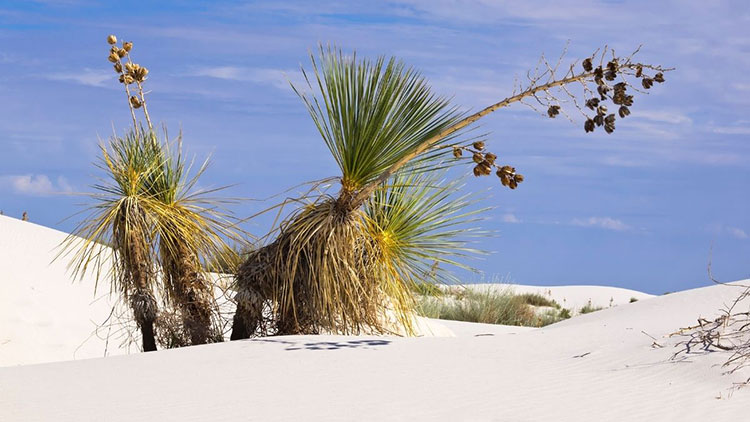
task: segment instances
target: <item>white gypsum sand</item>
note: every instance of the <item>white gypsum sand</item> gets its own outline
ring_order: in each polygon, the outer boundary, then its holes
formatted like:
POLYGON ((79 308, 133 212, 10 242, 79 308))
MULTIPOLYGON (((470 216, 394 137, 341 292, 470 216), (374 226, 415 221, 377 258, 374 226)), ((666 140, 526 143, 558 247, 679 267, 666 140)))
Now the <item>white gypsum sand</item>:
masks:
MULTIPOLYGON (((95 295, 94 290, 96 279, 93 272, 86 273, 81 281, 73 280, 67 268, 70 256, 55 258, 67 234, 53 229, 5 216, 0 216, 0 328, 0 367, 91 358, 139 352, 139 334, 135 328, 129 308, 117 300, 117 294, 110 295, 109 265, 105 265, 95 295), (113 314, 113 304, 117 306, 113 314)), ((414 323, 415 334, 423 336, 453 336, 452 332, 439 322, 416 316, 414 323)), ((224 317, 231 319, 234 307, 223 294, 232 277, 211 274, 222 288, 217 287, 216 292, 224 317)))
POLYGON ((101 278, 96 294, 94 293, 95 281, 93 274, 86 274, 81 281, 73 280, 66 268, 68 260, 63 258, 53 261, 67 234, 53 229, 5 216, 0 216, 0 328, 0 366, 26 364, 97 357, 108 355, 128 353, 128 347, 120 344, 119 336, 109 331, 107 327, 97 330, 109 317, 116 298, 109 298, 110 287, 108 278, 101 278), (111 342, 107 343, 108 330, 111 342))
MULTIPOLYGON (((681 327, 693 325, 699 316, 711 319, 741 292, 737 287, 716 285, 652 298, 583 315, 540 329, 440 321, 457 337, 293 336, 263 338, 122 356, 0 368, 0 421, 253 420, 554 420, 597 421, 672 420, 689 421, 722 420, 740 421, 747 417, 748 390, 731 391, 732 384, 750 378, 750 368, 725 376, 720 365, 728 356, 723 353, 699 353, 672 362, 678 339, 664 337, 681 327), (653 347, 652 335, 661 347, 653 347)), ((4 271, 0 294, 0 339, 0 359, 19 360, 11 364, 70 359, 73 350, 109 312, 109 306, 93 301, 91 280, 73 284, 66 275, 64 262, 49 264, 54 248, 66 234, 5 217, 0 218, 0 266, 4 271)), ((104 343, 99 340, 76 352, 75 358, 102 356, 104 343)))
POLYGON ((686 360, 670 361, 676 340, 663 337, 677 328, 693 323, 697 315, 711 317, 739 291, 729 286, 710 286, 598 311, 540 329, 507 331, 507 327, 482 326, 481 332, 456 330, 456 326, 475 324, 454 324, 455 338, 346 337, 342 336, 292 336, 264 338, 126 356, 0 369, 0 420, 112 421, 141 420, 505 420, 517 421, 566 420, 584 421, 719 420, 741 421, 747 416, 748 390, 738 390, 731 396, 730 386, 749 377, 748 370, 724 376, 719 365, 727 355, 716 353, 695 355, 686 360), (653 348, 651 340, 643 331, 657 338, 663 348, 653 348))

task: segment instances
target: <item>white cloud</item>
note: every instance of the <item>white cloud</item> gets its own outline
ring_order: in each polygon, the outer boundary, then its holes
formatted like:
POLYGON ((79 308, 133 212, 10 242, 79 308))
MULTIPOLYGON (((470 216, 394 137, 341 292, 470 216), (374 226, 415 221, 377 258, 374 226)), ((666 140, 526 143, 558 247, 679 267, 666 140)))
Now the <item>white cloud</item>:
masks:
POLYGON ((72 192, 72 188, 67 179, 62 176, 58 177, 54 183, 47 175, 41 174, 28 174, 26 175, 8 175, 0 176, 0 188, 8 188, 19 194, 33 196, 46 196, 55 194, 72 192))
POLYGON ((744 126, 726 126, 722 127, 714 127, 713 132, 718 134, 741 135, 750 135, 750 127, 744 126))
POLYGON ((217 66, 200 68, 190 73, 190 76, 197 76, 236 81, 243 81, 264 84, 269 84, 284 91, 291 92, 289 84, 290 81, 298 88, 305 85, 304 78, 301 72, 297 70, 289 70, 266 68, 261 68, 230 66, 217 66))
POLYGON ((632 116, 634 117, 646 119, 654 122, 667 123, 671 125, 688 124, 692 124, 692 119, 686 115, 680 112, 669 111, 643 110, 638 110, 634 109, 632 116))
POLYGON ((522 221, 513 214, 511 213, 507 213, 503 215, 502 214, 501 220, 506 223, 515 224, 519 223, 522 221))
POLYGON ((739 239, 746 239, 749 237, 747 233, 742 229, 734 227, 727 227, 727 230, 730 235, 739 239))
POLYGON ((47 79, 61 81, 68 81, 88 86, 98 87, 102 87, 106 86, 105 82, 107 82, 114 78, 114 71, 109 72, 100 70, 96 70, 85 68, 82 71, 74 72, 54 73, 46 76, 47 79))
POLYGON ((620 220, 607 217, 590 217, 586 219, 573 219, 570 223, 571 225, 585 227, 593 227, 617 231, 626 231, 632 228, 620 220))
POLYGON ((710 224, 707 228, 708 232, 714 235, 719 235, 730 236, 742 240, 750 238, 750 235, 744 230, 740 228, 726 225, 718 223, 713 223, 715 224, 710 224))

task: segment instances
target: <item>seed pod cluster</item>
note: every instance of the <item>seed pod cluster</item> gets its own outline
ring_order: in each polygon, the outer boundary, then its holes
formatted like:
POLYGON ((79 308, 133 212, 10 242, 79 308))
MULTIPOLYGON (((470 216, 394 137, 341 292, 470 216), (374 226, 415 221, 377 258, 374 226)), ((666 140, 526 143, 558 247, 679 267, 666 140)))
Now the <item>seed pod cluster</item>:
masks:
POLYGON ((618 59, 614 58, 604 66, 593 67, 591 58, 586 58, 582 64, 584 71, 592 72, 594 81, 597 85, 597 96, 591 97, 585 102, 585 106, 596 113, 595 117, 588 118, 584 123, 585 133, 592 132, 598 127, 603 127, 607 133, 612 133, 615 129, 616 117, 623 118, 631 114, 630 108, 633 104, 635 98, 627 93, 628 83, 623 81, 610 86, 606 81, 614 81, 621 75, 625 74, 632 75, 628 70, 635 70, 634 76, 641 79, 641 85, 646 89, 651 88, 655 82, 664 83, 664 74, 660 72, 651 77, 647 76, 644 72, 643 65, 632 65, 628 63, 621 66, 618 59), (608 100, 617 106, 617 115, 613 113, 608 114, 606 105, 602 104, 608 100))
POLYGON ((108 60, 113 63, 114 71, 119 74, 119 81, 124 84, 128 85, 136 82, 141 83, 145 81, 149 71, 147 68, 131 62, 128 56, 133 47, 133 42, 122 42, 121 47, 116 46, 117 39, 113 34, 107 37, 107 42, 111 45, 108 60), (123 64, 122 60, 127 57, 127 62, 123 64))
POLYGON ((474 164, 473 171, 474 176, 478 177, 491 175, 494 167, 496 170, 495 174, 500 178, 502 185, 514 189, 524 180, 523 176, 517 173, 514 167, 506 165, 500 166, 496 163, 497 155, 493 153, 484 151, 485 145, 483 141, 477 141, 470 145, 462 146, 453 146, 453 155, 456 159, 463 157, 464 151, 471 154, 471 158, 474 164))
POLYGON ((500 178, 502 185, 510 188, 511 189, 515 189, 519 183, 523 182, 524 178, 521 174, 516 173, 515 168, 506 165, 500 168, 496 171, 496 175, 500 178))

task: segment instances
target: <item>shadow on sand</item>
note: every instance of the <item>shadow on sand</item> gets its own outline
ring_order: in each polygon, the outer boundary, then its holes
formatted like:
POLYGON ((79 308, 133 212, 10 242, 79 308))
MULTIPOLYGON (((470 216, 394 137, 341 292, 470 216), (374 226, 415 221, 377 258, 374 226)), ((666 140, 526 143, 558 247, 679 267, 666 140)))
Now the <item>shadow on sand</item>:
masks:
POLYGON ((389 345, 392 341, 379 339, 369 339, 345 341, 331 341, 309 342, 299 342, 286 340, 265 338, 257 338, 249 340, 251 342, 262 342, 282 344, 286 346, 284 350, 290 351, 301 350, 328 350, 351 349, 355 349, 359 348, 363 349, 374 348, 389 345))

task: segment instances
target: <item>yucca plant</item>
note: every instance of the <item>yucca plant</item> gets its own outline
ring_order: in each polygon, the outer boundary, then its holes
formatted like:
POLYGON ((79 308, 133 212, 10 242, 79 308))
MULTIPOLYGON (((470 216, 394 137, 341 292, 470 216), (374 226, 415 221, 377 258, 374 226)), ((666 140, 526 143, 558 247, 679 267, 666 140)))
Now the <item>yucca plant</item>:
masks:
POLYGON ((197 182, 208 166, 208 159, 191 175, 192 163, 186 162, 181 149, 181 136, 170 142, 165 129, 164 140, 159 140, 148 113, 143 85, 149 70, 131 61, 132 42, 124 42, 118 47, 116 36, 110 35, 107 40, 111 47, 109 58, 125 89, 134 126, 122 137, 114 136, 101 145, 102 162, 99 166, 107 175, 101 183, 94 186, 96 192, 88 195, 94 202, 91 213, 66 240, 62 254, 75 251, 70 265, 75 276, 83 275, 88 269, 95 269, 98 281, 104 264, 111 258, 114 264, 111 276, 116 290, 121 292, 129 302, 143 337, 144 351, 156 350, 156 340, 162 338, 167 347, 220 341, 223 335, 220 330, 212 328, 212 317, 216 310, 212 283, 203 270, 206 257, 223 260, 222 255, 227 252, 226 240, 242 241, 232 217, 223 207, 228 202, 211 196, 220 189, 197 189, 197 182), (165 316, 159 321, 158 298, 164 298, 165 316), (147 127, 140 125, 136 117, 137 108, 143 111, 147 127), (165 331, 160 337, 154 333, 155 323, 165 331), (114 255, 109 258, 103 245, 111 245, 114 255), (174 320, 180 320, 183 327, 173 327, 174 320))
POLYGON ((90 268, 96 272, 98 281, 102 268, 111 260, 112 264, 111 271, 112 291, 120 291, 132 309, 134 318, 142 334, 142 343, 144 351, 156 350, 154 326, 158 311, 154 290, 157 280, 157 271, 154 253, 154 209, 160 207, 153 190, 154 181, 161 177, 162 163, 159 149, 149 138, 148 132, 136 127, 121 137, 114 136, 105 144, 100 144, 101 160, 98 165, 109 177, 93 187, 98 191, 89 195, 97 203, 91 207, 92 214, 82 222, 66 240, 62 252, 75 251, 71 263, 74 277, 82 276, 90 268), (112 256, 108 252, 106 246, 111 246, 112 256))
POLYGON ((565 111, 562 105, 573 104, 586 118, 584 130, 589 133, 602 125, 607 133, 614 132, 616 115, 607 113, 606 100, 618 106, 620 118, 627 117, 633 102, 628 77, 640 78, 645 90, 664 80, 663 73, 670 69, 634 62, 631 57, 619 58, 614 55, 604 66, 609 50, 598 51, 582 62, 583 70, 576 72, 574 65, 562 70, 542 59, 536 73, 529 73, 529 84, 509 97, 470 115, 462 115, 444 98, 434 95, 419 73, 394 59, 358 60, 356 55, 346 56, 339 50, 320 47, 319 61, 312 57, 313 79, 305 73, 307 88, 295 90, 304 102, 315 124, 341 170, 341 188, 337 196, 322 195, 289 216, 281 225, 276 241, 251 253, 237 273, 238 303, 232 338, 237 339, 265 332, 270 325, 275 333, 356 332, 364 328, 383 331, 380 316, 385 302, 395 301, 404 315, 408 310, 407 290, 393 288, 391 281, 409 270, 386 266, 389 240, 373 238, 371 217, 362 208, 378 191, 387 198, 388 180, 404 171, 431 171, 436 160, 452 149, 455 159, 461 159, 467 151, 474 164, 474 176, 487 176, 494 170, 504 186, 515 189, 524 179, 513 167, 496 163, 497 156, 484 150, 485 142, 479 139, 463 144, 457 141, 463 130, 484 116, 509 105, 530 98, 547 107, 547 114, 551 119, 565 111), (581 103, 565 85, 582 85, 581 103), (579 104, 583 104, 597 114, 591 118, 579 104), (572 97, 573 101, 560 100, 555 94, 572 97), (657 72, 652 78, 646 72, 657 72))
MULTIPOLYGON (((404 286, 409 280, 400 276, 410 271, 389 259, 400 255, 385 238, 390 232, 373 233, 379 224, 363 210, 364 201, 356 202, 353 196, 425 141, 459 121, 462 115, 451 107, 446 99, 433 94, 419 73, 394 59, 362 60, 344 56, 340 51, 321 51, 320 64, 313 58, 314 81, 308 80, 308 88, 318 87, 321 95, 317 97, 298 91, 342 172, 340 193, 336 196, 323 195, 296 212, 281 226, 279 235, 273 243, 250 254, 238 273, 238 307, 232 338, 242 338, 255 334, 258 329, 267 333, 268 320, 263 307, 271 302, 273 333, 358 332, 365 328, 383 332, 382 313, 384 303, 394 301, 399 314, 406 315, 411 308, 410 295, 404 286)), ((417 172, 424 164, 434 156, 426 156, 410 169, 417 172)), ((393 196, 381 199, 394 199, 401 191, 392 191, 393 196)), ((416 265, 405 258, 404 263, 416 265)))
POLYGON ((162 177, 156 181, 156 198, 160 206, 155 218, 158 222, 155 227, 159 242, 160 263, 162 268, 167 301, 173 306, 179 309, 185 331, 189 336, 190 344, 202 344, 212 341, 221 341, 222 335, 212 324, 212 316, 216 310, 213 285, 204 270, 204 264, 207 258, 229 260, 223 256, 232 250, 225 243, 226 239, 239 240, 236 225, 222 207, 226 201, 211 196, 219 189, 196 190, 196 184, 210 163, 207 159, 194 174, 189 177, 191 165, 184 160, 181 148, 181 138, 171 144, 163 144, 162 151, 166 153, 162 177))

